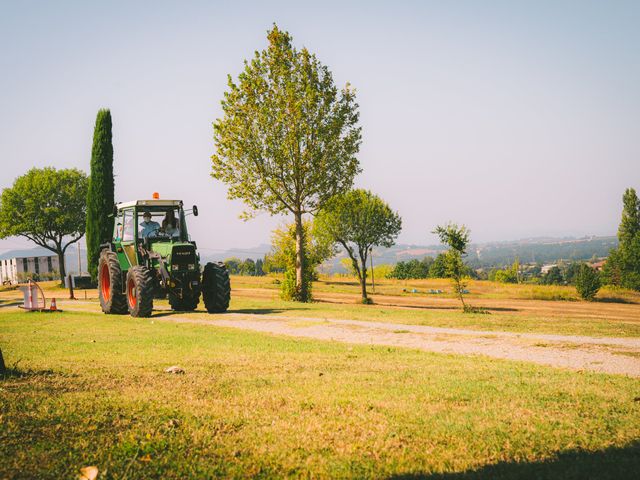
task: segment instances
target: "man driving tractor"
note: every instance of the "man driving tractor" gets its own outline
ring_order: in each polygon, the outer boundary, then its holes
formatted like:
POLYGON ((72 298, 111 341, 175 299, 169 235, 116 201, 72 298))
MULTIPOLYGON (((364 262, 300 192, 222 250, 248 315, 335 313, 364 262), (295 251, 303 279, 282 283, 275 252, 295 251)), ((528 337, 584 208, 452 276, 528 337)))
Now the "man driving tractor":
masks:
POLYGON ((151 220, 151 214, 149 210, 145 210, 143 214, 143 222, 139 223, 142 228, 140 235, 143 239, 147 238, 151 236, 155 236, 156 232, 160 229, 160 224, 156 222, 151 220))

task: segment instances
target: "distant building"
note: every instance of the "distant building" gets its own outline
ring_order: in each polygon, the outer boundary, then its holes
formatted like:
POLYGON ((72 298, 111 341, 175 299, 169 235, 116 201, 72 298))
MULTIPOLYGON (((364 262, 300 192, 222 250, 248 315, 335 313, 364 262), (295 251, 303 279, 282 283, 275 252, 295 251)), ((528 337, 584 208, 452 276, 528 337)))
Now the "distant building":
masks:
POLYGON ((590 263, 590 266, 595 269, 595 270, 600 271, 602 270, 606 262, 606 259, 602 259, 604 260, 599 260, 595 262, 590 263))
POLYGON ((29 249, 31 250, 13 251, 0 255, 0 283, 4 285, 7 284, 16 284, 29 278, 36 280, 43 279, 53 279, 59 271, 59 264, 57 255, 44 249, 29 249))
POLYGON ((547 274, 551 268, 556 267, 559 265, 555 264, 547 264, 542 266, 541 269, 541 274, 547 274))

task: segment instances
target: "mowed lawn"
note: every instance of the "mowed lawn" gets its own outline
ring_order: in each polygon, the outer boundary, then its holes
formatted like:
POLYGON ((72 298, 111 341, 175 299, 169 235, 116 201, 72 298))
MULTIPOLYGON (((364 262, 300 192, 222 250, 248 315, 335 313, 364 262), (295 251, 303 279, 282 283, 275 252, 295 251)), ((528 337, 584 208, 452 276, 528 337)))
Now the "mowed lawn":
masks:
POLYGON ((97 465, 103 479, 144 478, 286 477, 323 478, 636 478, 640 468, 640 380, 625 377, 567 371, 484 358, 434 354, 409 350, 290 339, 218 327, 171 323, 160 316, 149 319, 76 312, 39 314, 0 310, 0 344, 11 373, 0 380, 0 478, 76 478, 80 467, 97 465), (163 372, 171 364, 185 368, 182 376, 163 372))

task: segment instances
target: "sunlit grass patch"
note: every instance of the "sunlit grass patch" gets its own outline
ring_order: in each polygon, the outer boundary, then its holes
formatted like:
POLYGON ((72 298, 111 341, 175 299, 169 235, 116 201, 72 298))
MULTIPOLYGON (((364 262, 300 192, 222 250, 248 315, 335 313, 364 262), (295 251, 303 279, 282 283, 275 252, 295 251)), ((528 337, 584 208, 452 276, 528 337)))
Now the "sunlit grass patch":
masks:
MULTIPOLYGON (((598 459, 606 447, 626 452, 640 435, 640 409, 635 401, 640 381, 617 376, 562 371, 520 363, 421 352, 405 349, 291 339, 229 329, 98 314, 64 313, 59 316, 0 312, 0 344, 8 364, 16 359, 23 374, 0 380, 0 477, 73 478, 81 466, 96 464, 110 478, 151 478, 272 477, 379 477, 482 469, 499 462, 516 465, 553 461, 563 451, 581 451, 598 459), (163 373, 169 365, 179 365, 187 371, 183 376, 163 373)), ((621 469, 586 470, 577 465, 576 476, 621 474, 621 469)))

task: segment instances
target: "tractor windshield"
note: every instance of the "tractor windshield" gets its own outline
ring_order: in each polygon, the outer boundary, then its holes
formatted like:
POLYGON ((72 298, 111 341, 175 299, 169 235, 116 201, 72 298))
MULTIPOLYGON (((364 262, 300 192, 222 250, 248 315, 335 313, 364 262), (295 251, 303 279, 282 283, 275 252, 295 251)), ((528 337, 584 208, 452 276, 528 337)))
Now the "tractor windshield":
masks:
POLYGON ((177 240, 181 239, 180 211, 178 207, 150 207, 150 208, 138 211, 138 227, 139 239, 162 240, 177 240))

